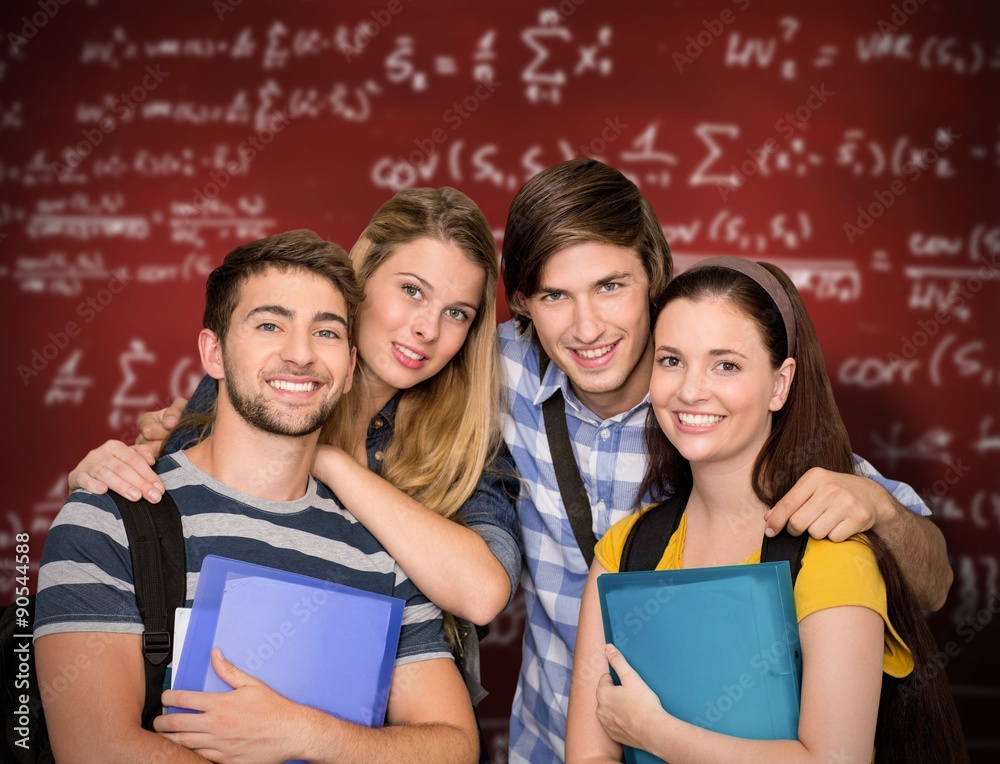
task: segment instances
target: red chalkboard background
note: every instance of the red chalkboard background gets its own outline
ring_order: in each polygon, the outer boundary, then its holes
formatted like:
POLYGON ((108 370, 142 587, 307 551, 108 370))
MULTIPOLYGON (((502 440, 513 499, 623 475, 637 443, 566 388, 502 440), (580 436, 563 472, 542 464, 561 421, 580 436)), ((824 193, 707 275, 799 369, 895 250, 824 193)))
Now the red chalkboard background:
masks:
MULTIPOLYGON (((110 437, 132 438, 135 415, 190 391, 200 375, 195 352, 205 274, 238 242, 304 226, 349 247, 378 205, 400 187, 454 185, 478 200, 500 237, 512 193, 539 169, 579 154, 594 155, 630 174, 655 207, 681 268, 708 254, 737 254, 781 263, 798 283, 818 326, 831 377, 856 449, 889 476, 905 480, 927 498, 945 535, 956 579, 944 610, 930 616, 959 704, 974 761, 996 761, 1000 745, 999 625, 1000 453, 998 266, 1000 262, 1000 14, 992 3, 898 2, 599 2, 505 3, 502 8, 452 2, 266 3, 226 0, 154 4, 79 0, 6 1, 0 15, 0 303, 4 315, 6 367, 0 389, 9 406, 2 458, 5 492, 0 533, 3 599, 11 599, 14 533, 30 533, 33 560, 64 497, 65 474, 89 448, 110 437)), ((506 721, 518 664, 523 608, 515 605, 499 618, 484 649, 485 684, 494 692, 481 707, 495 761, 506 761, 506 721)))

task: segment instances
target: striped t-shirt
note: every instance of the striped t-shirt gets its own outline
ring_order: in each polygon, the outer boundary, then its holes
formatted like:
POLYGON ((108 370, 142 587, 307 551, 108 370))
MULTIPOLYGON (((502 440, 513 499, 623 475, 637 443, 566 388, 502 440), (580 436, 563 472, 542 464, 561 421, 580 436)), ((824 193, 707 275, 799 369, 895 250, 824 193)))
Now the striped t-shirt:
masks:
MULTIPOLYGON (((287 503, 262 500, 238 492, 201 471, 181 452, 159 459, 154 468, 177 505, 181 516, 187 559, 187 606, 191 605, 204 555, 213 554, 323 579, 404 600, 403 624, 396 657, 396 665, 434 658, 452 657, 444 636, 440 611, 419 591, 381 545, 340 503, 328 488, 310 477, 304 497, 287 503)), ((122 519, 115 503, 107 496, 74 491, 54 520, 47 538, 41 561, 34 633, 36 638, 59 632, 107 632, 141 634, 144 628, 135 600, 131 559, 122 519)))

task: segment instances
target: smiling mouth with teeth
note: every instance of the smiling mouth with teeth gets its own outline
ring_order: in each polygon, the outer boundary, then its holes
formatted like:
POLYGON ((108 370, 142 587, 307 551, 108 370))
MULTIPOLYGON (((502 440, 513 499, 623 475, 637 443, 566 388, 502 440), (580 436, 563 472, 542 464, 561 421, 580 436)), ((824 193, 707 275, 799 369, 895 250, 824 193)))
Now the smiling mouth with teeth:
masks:
POLYGON ((710 426, 721 422, 725 417, 721 415, 691 414, 678 412, 677 416, 682 424, 689 426, 704 427, 710 426))
POLYGON ((311 382, 295 383, 284 380, 272 380, 267 383, 272 387, 276 389, 293 392, 309 392, 317 388, 319 383, 311 382))
POLYGON ((591 360, 599 358, 605 355, 613 350, 617 343, 614 343, 598 348, 582 350, 573 350, 576 354, 585 359, 591 360))
POLYGON ((393 342, 393 345, 400 353, 406 357, 416 361, 426 360, 426 357, 412 351, 408 348, 393 342))

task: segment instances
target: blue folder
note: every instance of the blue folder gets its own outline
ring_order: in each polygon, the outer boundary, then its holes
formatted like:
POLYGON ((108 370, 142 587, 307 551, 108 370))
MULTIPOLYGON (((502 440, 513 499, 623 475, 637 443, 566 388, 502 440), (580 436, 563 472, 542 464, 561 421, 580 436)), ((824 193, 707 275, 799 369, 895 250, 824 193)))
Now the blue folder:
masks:
MULTIPOLYGON (((659 698, 664 709, 677 718, 717 732, 749 739, 797 739, 801 683, 801 656, 789 564, 782 562, 662 571, 627 572, 601 575, 598 582, 605 634, 659 698)), ((625 761, 629 764, 650 764, 663 761, 647 752, 625 747, 625 761)))
MULTIPOLYGON (((383 724, 402 620, 403 600, 305 576, 209 554, 203 561, 185 642, 173 688, 217 693, 232 689, 215 674, 210 661, 211 648, 218 646, 229 661, 290 699, 347 720, 373 727, 383 724)), ((171 708, 170 712, 187 710, 171 708)))

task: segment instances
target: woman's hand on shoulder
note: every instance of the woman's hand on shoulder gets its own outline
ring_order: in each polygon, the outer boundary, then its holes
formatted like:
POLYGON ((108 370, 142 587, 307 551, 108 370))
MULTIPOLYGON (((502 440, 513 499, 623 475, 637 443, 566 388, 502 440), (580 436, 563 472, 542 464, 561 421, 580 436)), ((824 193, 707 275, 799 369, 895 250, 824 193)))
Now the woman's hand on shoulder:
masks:
POLYGON ((90 452, 68 475, 69 490, 81 489, 97 494, 104 494, 110 489, 134 501, 143 496, 153 503, 159 502, 165 487, 150 466, 156 461, 152 449, 147 445, 128 446, 121 441, 109 440, 90 452))
POLYGON ((136 445, 143 445, 149 448, 154 457, 159 457, 162 453, 163 447, 170 434, 179 421, 187 404, 187 399, 177 397, 170 406, 156 411, 146 412, 139 416, 137 423, 139 434, 136 439, 136 445))

